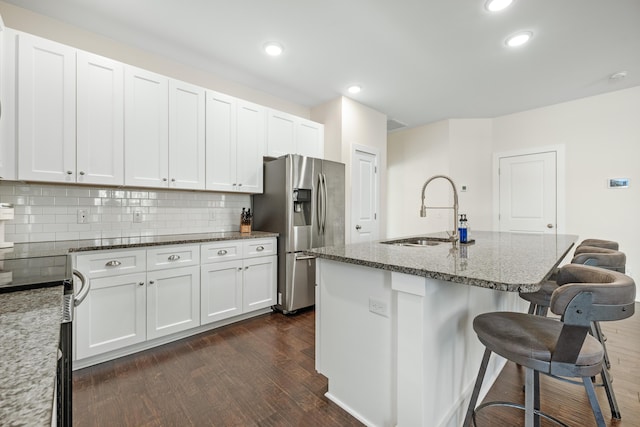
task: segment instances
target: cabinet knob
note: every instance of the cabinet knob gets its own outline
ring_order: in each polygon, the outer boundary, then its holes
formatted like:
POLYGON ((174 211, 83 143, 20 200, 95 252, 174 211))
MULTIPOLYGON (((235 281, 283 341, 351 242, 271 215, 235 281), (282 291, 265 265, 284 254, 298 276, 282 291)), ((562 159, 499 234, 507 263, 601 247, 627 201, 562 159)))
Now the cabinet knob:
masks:
POLYGON ((222 256, 227 254, 227 250, 221 249, 223 250, 219 250, 217 254, 221 256, 222 256))
POLYGON ((176 180, 177 179, 173 178, 172 177, 171 182, 175 182, 176 180))
POLYGON ((79 173, 82 177, 83 175, 84 177, 85 173, 84 171, 80 171, 79 173))
POLYGON ((246 270, 247 270, 250 268, 247 266, 243 268, 246 270))
POLYGON ((233 183, 232 186, 237 186, 237 183, 233 183))
POLYGON ((552 229, 553 228, 553 224, 549 223, 548 225, 547 223, 547 228, 552 229))
POLYGON ((356 230, 360 230, 362 227, 360 225, 356 225, 355 228, 356 230))
POLYGON ((143 286, 144 285, 144 281, 143 283, 142 281, 138 283, 139 286, 143 286))
POLYGON ((181 257, 178 255, 172 254, 174 255, 170 255, 168 258, 169 261, 176 261, 180 259, 181 257))
POLYGON ((237 269, 238 271, 242 271, 242 267, 238 267, 237 269))
POLYGON ((108 262, 104 265, 107 267, 116 267, 121 265, 121 262, 116 260, 113 260, 108 262))
POLYGON ((70 170, 69 170, 67 171, 66 172, 67 175, 71 175, 74 173, 70 170))
POLYGON ((156 282, 153 280, 149 280, 149 284, 152 285, 156 282))
POLYGON ((239 187, 243 185, 244 184, 240 183, 238 185, 239 187))
POLYGON ((167 177, 163 178, 162 179, 163 182, 167 182, 169 180, 166 178, 167 177))
POLYGON ((260 252, 264 250, 264 247, 262 246, 258 246, 256 249, 257 252, 260 252))

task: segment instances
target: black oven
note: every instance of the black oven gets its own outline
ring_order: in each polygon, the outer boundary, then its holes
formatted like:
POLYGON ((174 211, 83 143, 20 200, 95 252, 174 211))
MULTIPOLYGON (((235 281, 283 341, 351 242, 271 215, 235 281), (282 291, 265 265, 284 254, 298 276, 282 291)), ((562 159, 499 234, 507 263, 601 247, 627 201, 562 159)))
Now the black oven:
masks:
POLYGON ((57 369, 56 383, 57 401, 56 399, 57 426, 64 427, 72 427, 72 377, 73 319, 74 307, 80 304, 87 294, 90 286, 89 283, 82 274, 75 270, 72 275, 80 279, 80 289, 76 297, 74 293, 74 283, 73 279, 64 281, 63 316, 60 328, 59 355, 57 369))

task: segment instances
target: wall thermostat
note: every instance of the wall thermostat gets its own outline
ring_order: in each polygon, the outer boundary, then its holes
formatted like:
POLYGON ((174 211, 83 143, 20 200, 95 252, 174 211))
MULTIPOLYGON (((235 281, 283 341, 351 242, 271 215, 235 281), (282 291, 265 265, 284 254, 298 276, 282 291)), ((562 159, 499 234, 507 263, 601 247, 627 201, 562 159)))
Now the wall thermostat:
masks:
POLYGON ((629 179, 627 178, 612 178, 608 179, 608 187, 611 188, 628 188, 629 186, 629 179))

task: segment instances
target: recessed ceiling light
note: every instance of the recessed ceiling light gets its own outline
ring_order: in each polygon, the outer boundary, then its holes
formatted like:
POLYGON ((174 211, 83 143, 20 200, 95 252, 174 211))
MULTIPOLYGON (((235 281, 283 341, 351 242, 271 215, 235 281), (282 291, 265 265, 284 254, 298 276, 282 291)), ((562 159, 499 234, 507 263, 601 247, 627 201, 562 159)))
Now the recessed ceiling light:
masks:
POLYGON ((348 92, 352 94, 356 94, 361 92, 362 88, 360 85, 353 85, 348 88, 348 92))
POLYGON ((501 11, 509 6, 513 3, 513 0, 488 0, 485 5, 485 7, 488 11, 493 12, 501 11))
POLYGON ((264 45, 264 50, 268 55, 273 56, 278 56, 282 54, 284 49, 283 50, 283 46, 279 43, 275 42, 269 42, 264 45))
POLYGON ((520 46, 526 43, 531 39, 532 35, 532 33, 528 31, 524 32, 521 32, 513 35, 507 38, 505 42, 507 46, 511 47, 515 47, 520 46))

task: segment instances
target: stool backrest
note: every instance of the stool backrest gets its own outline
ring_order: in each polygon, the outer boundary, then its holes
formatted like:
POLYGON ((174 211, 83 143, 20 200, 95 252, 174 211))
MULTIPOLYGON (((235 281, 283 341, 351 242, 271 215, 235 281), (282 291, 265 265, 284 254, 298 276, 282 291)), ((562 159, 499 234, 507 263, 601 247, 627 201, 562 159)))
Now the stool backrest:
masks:
MULTIPOLYGON (((600 268, 577 264, 568 264, 559 269, 557 277, 558 288, 552 294, 550 307, 553 313, 562 315, 561 319, 563 326, 552 357, 552 363, 569 364, 575 364, 592 322, 624 319, 634 314, 636 289, 633 279, 621 273, 600 268)), ((569 371, 575 367, 568 367, 569 371)))
POLYGON ((584 251, 575 255, 571 262, 573 264, 581 264, 594 266, 611 270, 623 273, 625 272, 626 260, 626 255, 622 252, 608 249, 591 247, 583 247, 584 251))
POLYGON ((619 246, 618 242, 608 240, 598 239, 586 239, 582 241, 578 247, 583 246, 588 246, 604 248, 615 250, 619 250, 619 246))

